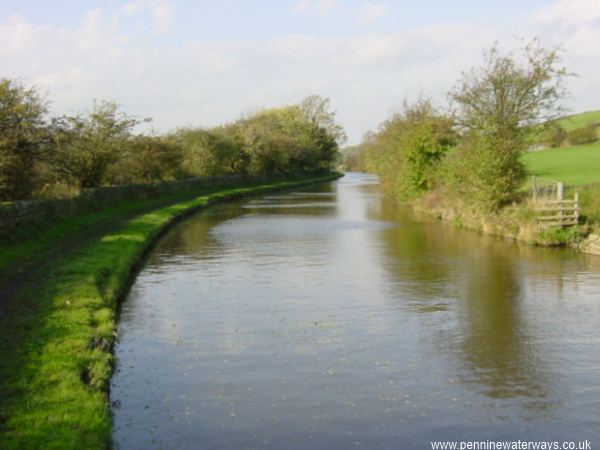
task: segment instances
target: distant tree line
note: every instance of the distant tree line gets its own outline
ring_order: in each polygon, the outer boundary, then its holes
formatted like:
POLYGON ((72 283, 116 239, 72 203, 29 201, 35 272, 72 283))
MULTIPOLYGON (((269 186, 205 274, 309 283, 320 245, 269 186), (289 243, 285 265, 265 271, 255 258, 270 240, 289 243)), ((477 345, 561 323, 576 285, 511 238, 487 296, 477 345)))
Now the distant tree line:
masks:
POLYGON ((550 122, 540 129, 536 137, 538 143, 545 147, 556 148, 567 144, 572 145, 579 145, 591 143, 598 140, 598 124, 592 123, 573 129, 567 132, 561 125, 559 122, 550 122))
POLYGON ((526 175, 520 157, 527 147, 531 130, 542 123, 551 122, 563 113, 558 101, 564 97, 563 79, 569 75, 561 65, 561 48, 543 49, 536 40, 524 44, 518 56, 512 53, 502 54, 496 46, 485 52, 483 65, 463 73, 457 85, 449 94, 451 106, 448 111, 440 111, 428 98, 422 98, 413 103, 405 102, 401 111, 382 123, 376 132, 367 133, 359 147, 348 151, 348 161, 353 168, 362 168, 375 173, 391 188, 396 196, 404 200, 412 199, 434 190, 447 199, 455 199, 478 210, 495 211, 518 199, 526 175))
POLYGON ((150 183, 194 177, 210 177, 226 175, 280 176, 329 170, 337 157, 339 144, 345 140, 344 130, 337 124, 328 99, 312 95, 299 104, 263 110, 243 117, 232 123, 212 128, 183 128, 161 135, 134 132, 139 125, 149 120, 128 116, 113 102, 96 102, 91 111, 69 116, 48 117, 48 105, 35 88, 28 88, 16 79, 0 79, 0 202, 37 197, 55 197, 76 195, 81 189, 132 183, 150 183))

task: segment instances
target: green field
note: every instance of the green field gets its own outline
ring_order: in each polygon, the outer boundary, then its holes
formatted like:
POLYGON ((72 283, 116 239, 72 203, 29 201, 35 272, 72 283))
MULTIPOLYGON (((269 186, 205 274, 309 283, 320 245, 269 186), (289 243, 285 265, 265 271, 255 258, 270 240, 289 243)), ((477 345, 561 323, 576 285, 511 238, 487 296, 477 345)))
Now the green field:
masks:
MULTIPOLYGON (((561 119, 533 127, 530 131, 528 138, 530 145, 534 147, 539 144, 548 145, 547 140, 552 129, 545 126, 554 123, 558 124, 564 131, 568 133, 578 129, 586 127, 588 125, 596 125, 597 136, 600 138, 600 110, 595 111, 590 111, 568 116, 561 119)), ((562 144, 564 145, 569 141, 567 136, 562 144)))
POLYGON ((558 124, 564 128, 566 132, 576 129, 581 128, 587 125, 592 124, 596 124, 600 123, 600 110, 595 111, 591 111, 573 115, 566 117, 562 119, 558 120, 558 124))
POLYGON ((523 161, 529 174, 556 181, 562 181, 567 185, 574 186, 600 182, 600 142, 596 142, 591 144, 559 148, 527 153, 523 156, 523 161))

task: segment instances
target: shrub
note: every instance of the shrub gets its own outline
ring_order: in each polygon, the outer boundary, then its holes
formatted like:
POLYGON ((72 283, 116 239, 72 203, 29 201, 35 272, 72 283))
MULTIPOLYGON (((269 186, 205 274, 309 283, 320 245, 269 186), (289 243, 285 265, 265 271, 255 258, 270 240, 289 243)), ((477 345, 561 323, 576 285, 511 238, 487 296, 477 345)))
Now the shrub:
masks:
POLYGON ((567 132, 558 123, 554 122, 549 127, 549 128, 542 133, 542 142, 547 146, 552 148, 556 148, 561 146, 565 142, 567 138, 567 132))
POLYGON ((421 99, 412 104, 404 103, 402 112, 395 115, 381 125, 378 133, 369 136, 369 140, 362 145, 367 167, 379 175, 383 182, 393 187, 395 194, 405 201, 433 188, 438 167, 447 151, 455 144, 456 134, 453 129, 453 119, 436 111, 429 99, 421 99))
POLYGON ((442 175, 447 192, 453 197, 464 200, 476 209, 488 212, 494 211, 514 201, 518 190, 525 175, 525 170, 519 158, 519 153, 514 151, 513 143, 502 141, 496 141, 476 134, 464 138, 444 162, 442 175))
POLYGON ((573 145, 577 145, 590 143, 598 140, 596 125, 592 124, 573 130, 568 133, 568 138, 569 142, 573 145))

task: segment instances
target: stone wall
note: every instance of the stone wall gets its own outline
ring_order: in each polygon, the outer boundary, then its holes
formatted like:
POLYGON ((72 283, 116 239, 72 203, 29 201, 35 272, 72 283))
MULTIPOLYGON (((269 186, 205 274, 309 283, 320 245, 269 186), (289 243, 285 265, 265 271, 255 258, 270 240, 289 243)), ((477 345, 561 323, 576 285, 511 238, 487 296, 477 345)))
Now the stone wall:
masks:
POLYGON ((592 233, 583 241, 578 245, 579 250, 585 253, 596 255, 600 255, 600 235, 592 233))
POLYGON ((139 200, 209 187, 226 186, 240 183, 245 180, 250 181, 258 181, 258 179, 245 179, 240 176, 228 176, 224 177, 204 178, 195 178, 155 184, 135 185, 125 185, 83 190, 78 197, 60 199, 32 200, 9 202, 0 204, 0 233, 5 233, 14 227, 37 222, 42 223, 56 218, 72 216, 84 212, 91 212, 121 201, 139 200))

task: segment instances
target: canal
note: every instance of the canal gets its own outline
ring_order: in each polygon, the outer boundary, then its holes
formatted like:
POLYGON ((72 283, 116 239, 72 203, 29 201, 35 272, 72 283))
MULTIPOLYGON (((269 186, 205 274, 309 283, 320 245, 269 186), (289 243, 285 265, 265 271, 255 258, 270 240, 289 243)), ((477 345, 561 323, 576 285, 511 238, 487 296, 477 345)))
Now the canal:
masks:
POLYGON ((590 441, 600 446, 600 259, 565 250, 537 248, 460 229, 426 216, 420 217, 383 196, 375 177, 352 173, 336 182, 214 206, 180 223, 162 238, 142 268, 122 308, 116 349, 117 364, 111 385, 116 449, 430 449, 430 441, 590 441))

